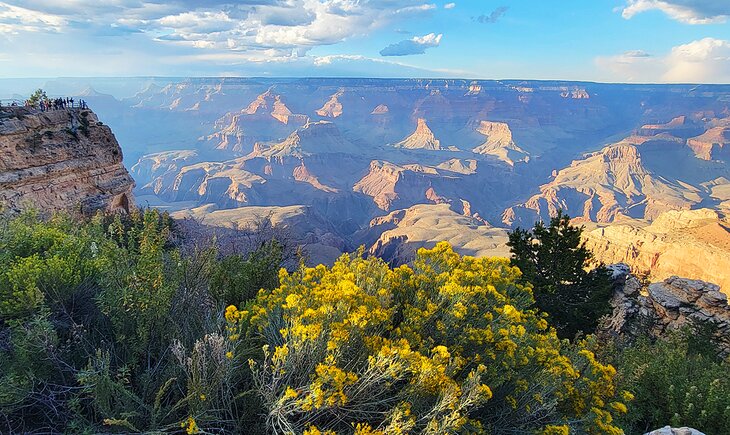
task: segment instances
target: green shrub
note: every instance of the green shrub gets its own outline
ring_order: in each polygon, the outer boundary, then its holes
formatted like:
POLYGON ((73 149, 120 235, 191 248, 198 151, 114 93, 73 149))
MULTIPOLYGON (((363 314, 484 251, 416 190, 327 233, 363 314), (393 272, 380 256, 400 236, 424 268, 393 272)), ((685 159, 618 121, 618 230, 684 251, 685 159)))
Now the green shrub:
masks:
POLYGON ((601 265, 590 272, 587 268, 592 265, 592 254, 581 240, 583 228, 570 225, 570 217, 559 211, 557 215, 551 219, 547 226, 541 222, 537 222, 532 230, 528 231, 518 228, 509 234, 509 245, 512 255, 511 263, 522 271, 522 281, 533 284, 535 301, 538 308, 550 315, 550 323, 556 327, 561 338, 574 338, 578 333, 589 334, 594 332, 600 318, 610 312, 609 300, 612 294, 612 288, 608 273, 601 265))
POLYGON ((697 344, 702 339, 688 329, 652 343, 648 338, 641 339, 630 348, 614 347, 612 359, 619 373, 619 386, 632 392, 635 397, 627 415, 620 421, 628 434, 641 433, 670 424, 675 427, 690 426, 708 434, 730 434, 730 364, 718 358, 714 351, 706 352, 712 346, 697 344))

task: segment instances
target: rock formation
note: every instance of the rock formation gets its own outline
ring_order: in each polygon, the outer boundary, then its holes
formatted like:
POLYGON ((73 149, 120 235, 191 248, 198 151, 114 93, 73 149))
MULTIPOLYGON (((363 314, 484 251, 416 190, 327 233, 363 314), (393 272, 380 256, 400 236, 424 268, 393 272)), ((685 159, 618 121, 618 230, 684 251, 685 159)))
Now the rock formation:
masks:
POLYGON ((275 157, 293 156, 299 158, 316 154, 334 154, 338 153, 347 154, 354 154, 358 153, 357 147, 344 138, 335 124, 327 121, 321 121, 317 122, 310 122, 298 129, 287 137, 284 141, 278 143, 272 144, 267 147, 262 146, 253 154, 270 158, 275 157))
POLYGON ((134 204, 132 193, 134 182, 122 163, 122 152, 110 128, 100 122, 92 111, 85 109, 67 109, 42 112, 38 110, 24 107, 0 108, 0 205, 14 211, 30 206, 44 212, 67 210, 89 213, 99 209, 112 211, 119 210, 128 211, 134 204))
POLYGON ((297 121, 301 121, 301 115, 294 115, 282 100, 282 95, 274 94, 271 88, 264 93, 261 94, 244 109, 240 113, 247 115, 270 115, 271 117, 284 124, 288 124, 291 117, 296 117, 297 121))
POLYGON ((343 239, 336 235, 335 229, 320 215, 313 208, 301 206, 271 207, 260 207, 252 206, 230 209, 220 209, 214 205, 210 204, 203 206, 175 212, 170 215, 175 219, 193 219, 204 224, 212 226, 243 229, 258 226, 263 220, 268 220, 279 232, 287 237, 286 241, 301 246, 308 264, 331 264, 349 247, 343 239))
POLYGON ((730 353, 730 308, 726 294, 719 292, 719 286, 704 281, 687 279, 673 276, 661 282, 645 285, 635 276, 630 273, 630 268, 623 264, 610 266, 616 284, 611 302, 613 313, 602 327, 602 331, 631 339, 646 333, 654 337, 664 337, 671 331, 700 324, 712 324, 715 331, 715 339, 724 351, 730 353))
POLYGON ((688 139, 687 144, 693 151, 698 158, 705 160, 730 160, 730 127, 715 127, 706 131, 701 135, 688 139))
POLYGON ((441 150, 440 142, 434 135, 433 133, 426 123, 426 120, 418 117, 416 130, 409 136, 403 140, 393 145, 397 148, 413 149, 436 150, 441 150))
POLYGON ((147 152, 177 149, 188 140, 182 134, 209 139, 203 142, 188 141, 199 157, 161 156, 144 159, 134 170, 143 191, 186 208, 214 203, 219 207, 300 205, 314 208, 347 239, 366 228, 375 243, 389 225, 368 226, 372 219, 386 213, 423 205, 444 207, 457 218, 438 218, 457 226, 473 222, 497 222, 528 227, 562 209, 588 227, 589 243, 604 262, 626 261, 659 280, 676 274, 729 286, 723 267, 725 218, 698 225, 697 220, 675 217, 682 227, 662 231, 662 213, 706 208, 730 216, 730 170, 725 129, 730 128, 730 87, 711 85, 642 86, 519 80, 451 80, 211 78, 160 83, 127 100, 117 100, 116 111, 127 110, 112 122, 128 129, 120 139, 147 152), (159 126, 160 132, 140 130, 150 119, 159 126), (306 123, 307 115, 330 123, 306 123))
POLYGON ((607 264, 621 262, 629 264, 635 271, 648 274, 652 279, 659 280, 675 275, 718 283, 725 292, 730 291, 730 276, 727 271, 730 254, 730 223, 721 217, 717 212, 706 209, 697 210, 671 211, 662 214, 650 224, 640 221, 631 220, 583 232, 587 247, 592 251, 596 259, 607 264))
POLYGON ((647 136, 652 136, 661 133, 669 133, 675 136, 687 137, 698 131, 699 127, 686 116, 682 115, 676 117, 665 123, 657 124, 647 124, 642 126, 639 130, 639 134, 647 136))
POLYGON ((571 90, 567 89, 563 90, 560 95, 564 98, 577 99, 589 99, 590 97, 589 93, 585 89, 581 88, 576 88, 571 90))
POLYGON ((462 215, 451 210, 448 204, 436 204, 434 205, 416 205, 407 209, 395 211, 385 216, 373 219, 369 229, 360 234, 362 242, 370 246, 369 253, 393 263, 400 264, 410 261, 418 247, 433 247, 438 241, 449 241, 457 251, 464 255, 481 256, 509 256, 509 250, 506 246, 507 230, 491 227, 482 220, 462 215))
POLYGON ((487 141, 472 150, 475 153, 495 156, 499 159, 513 166, 515 162, 528 160, 528 154, 515 143, 512 136, 512 132, 507 123, 486 121, 481 121, 476 130, 479 133, 487 137, 487 141))
POLYGON ((654 219, 664 211, 689 209, 705 201, 725 200, 726 192, 713 193, 710 187, 717 179, 723 180, 729 169, 723 164, 715 164, 687 158, 688 151, 681 140, 658 135, 651 138, 630 137, 609 146, 580 160, 573 161, 570 166, 558 171, 551 182, 540 186, 540 193, 530 198, 527 202, 507 210, 503 217, 506 224, 532 223, 538 218, 547 219, 561 209, 572 217, 588 222, 608 223, 627 218, 654 219), (682 167, 671 162, 680 158, 686 160, 682 167))
POLYGON ((670 426, 666 426, 664 427, 647 433, 644 435, 705 435, 705 434, 695 429, 690 428, 686 427, 677 428, 673 428, 670 426))
POLYGON ((371 113, 373 115, 381 115, 386 114, 389 112, 389 108, 387 105, 381 104, 377 106, 376 106, 371 113))
POLYGON ((336 118, 342 115, 343 107, 338 98, 344 94, 344 90, 339 90, 337 93, 333 94, 327 102, 319 109, 315 112, 320 116, 332 118, 336 118))

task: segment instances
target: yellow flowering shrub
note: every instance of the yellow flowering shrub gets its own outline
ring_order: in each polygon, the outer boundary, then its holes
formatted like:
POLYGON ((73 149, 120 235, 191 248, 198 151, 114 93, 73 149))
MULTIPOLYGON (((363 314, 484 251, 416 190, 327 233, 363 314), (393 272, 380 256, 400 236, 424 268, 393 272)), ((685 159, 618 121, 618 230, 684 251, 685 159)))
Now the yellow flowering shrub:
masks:
POLYGON ((280 286, 270 292, 263 292, 244 310, 231 305, 225 311, 229 335, 236 340, 262 339, 264 343, 262 360, 251 361, 256 391, 265 406, 267 428, 275 433, 321 434, 499 433, 506 428, 560 435, 575 430, 611 434, 621 432, 612 424, 613 413, 625 411, 613 385, 614 368, 602 365, 586 347, 570 348, 560 341, 542 314, 535 310, 531 287, 517 284, 521 272, 505 259, 461 257, 446 243, 439 243, 434 249, 420 249, 412 267, 404 266, 392 269, 379 259, 364 259, 359 255, 344 255, 331 267, 302 268, 294 273, 280 271, 280 286))

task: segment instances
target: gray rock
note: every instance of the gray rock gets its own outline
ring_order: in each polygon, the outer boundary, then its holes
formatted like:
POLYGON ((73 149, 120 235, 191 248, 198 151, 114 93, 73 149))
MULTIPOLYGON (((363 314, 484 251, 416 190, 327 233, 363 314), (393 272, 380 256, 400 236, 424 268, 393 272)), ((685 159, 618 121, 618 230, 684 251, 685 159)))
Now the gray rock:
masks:
POLYGON ((624 274, 625 270, 620 264, 608 268, 620 272, 615 274, 614 293, 611 303, 613 310, 612 315, 602 323, 601 333, 632 338, 648 333, 654 337, 661 337, 672 331, 697 322, 712 323, 716 329, 716 341, 726 355, 730 355, 730 308, 726 295, 720 292, 717 285, 698 280, 687 279, 674 276, 663 281, 651 284, 645 290, 636 276, 624 274))
POLYGON ((669 425, 664 427, 645 434, 646 435, 705 435, 705 434, 695 429, 690 428, 686 427, 676 428, 671 428, 669 425))

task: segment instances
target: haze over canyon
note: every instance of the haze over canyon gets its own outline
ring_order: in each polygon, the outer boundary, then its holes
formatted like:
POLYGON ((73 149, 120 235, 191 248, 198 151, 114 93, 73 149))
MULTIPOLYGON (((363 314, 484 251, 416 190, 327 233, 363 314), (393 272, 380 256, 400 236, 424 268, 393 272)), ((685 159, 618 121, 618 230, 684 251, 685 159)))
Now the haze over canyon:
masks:
POLYGON ((607 263, 623 261, 657 281, 675 275, 706 280, 730 289, 727 264, 730 257, 730 85, 634 85, 536 81, 377 79, 166 79, 58 79, 42 84, 51 93, 74 95, 87 101, 98 117, 114 131, 124 153, 124 162, 136 183, 137 203, 167 209, 176 217, 192 217, 217 226, 246 226, 268 217, 302 243, 314 261, 329 261, 364 244, 368 251, 396 263, 408 262, 416 248, 447 240, 464 254, 507 256, 507 230, 550 218, 560 209, 587 227, 585 238, 598 259, 607 263), (115 95, 97 92, 94 87, 114 89, 115 95))

